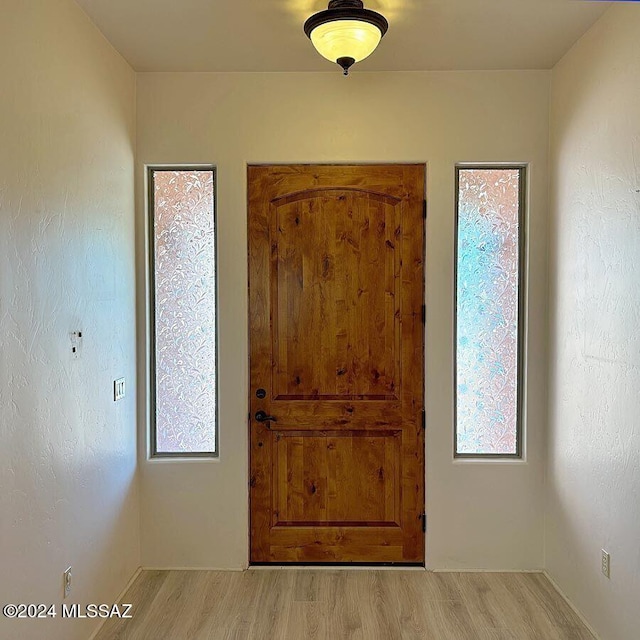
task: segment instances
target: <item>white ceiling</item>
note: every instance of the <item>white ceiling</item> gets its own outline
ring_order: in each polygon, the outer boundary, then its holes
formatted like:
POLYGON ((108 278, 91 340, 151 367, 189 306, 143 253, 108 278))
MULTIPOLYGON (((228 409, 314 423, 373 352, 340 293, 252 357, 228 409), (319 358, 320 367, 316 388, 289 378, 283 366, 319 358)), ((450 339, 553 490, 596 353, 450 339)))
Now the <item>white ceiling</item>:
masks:
MULTIPOLYGON (((327 7, 327 0, 77 0, 111 42, 137 71, 333 71, 333 66, 315 52, 302 30, 303 22, 312 14, 327 7)), ((608 3, 583 0, 365 0, 365 6, 382 12, 390 20, 390 29, 376 53, 357 67, 362 71, 485 69, 550 69, 608 7, 608 3)))

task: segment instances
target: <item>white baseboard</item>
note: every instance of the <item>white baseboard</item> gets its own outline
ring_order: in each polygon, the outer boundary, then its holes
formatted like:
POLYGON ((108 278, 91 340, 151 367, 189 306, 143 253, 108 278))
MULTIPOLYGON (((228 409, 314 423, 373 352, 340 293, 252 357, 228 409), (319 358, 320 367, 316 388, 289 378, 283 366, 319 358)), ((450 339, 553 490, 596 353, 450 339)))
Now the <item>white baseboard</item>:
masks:
MULTIPOLYGON (((114 603, 120 603, 124 597, 127 592, 143 570, 142 566, 138 568, 117 597, 114 599, 114 603)), ((93 640, 98 634, 102 629, 102 628, 109 618, 106 618, 101 620, 100 624, 98 626, 94 631, 89 638, 89 640, 93 640)))
POLYGON ((429 569, 434 573, 515 573, 538 574, 543 574, 546 572, 541 569, 487 569, 477 568, 473 569, 469 568, 446 568, 442 569, 429 569))
POLYGON ((542 573, 547 578, 554 588, 578 617, 587 628, 596 640, 603 640, 594 629, 582 613, 567 596, 557 583, 545 569, 542 573))
POLYGON ((141 568, 144 571, 207 571, 230 572, 241 572, 246 570, 246 568, 239 567, 235 568, 206 567, 176 567, 172 566, 152 567, 148 567, 146 566, 141 568))

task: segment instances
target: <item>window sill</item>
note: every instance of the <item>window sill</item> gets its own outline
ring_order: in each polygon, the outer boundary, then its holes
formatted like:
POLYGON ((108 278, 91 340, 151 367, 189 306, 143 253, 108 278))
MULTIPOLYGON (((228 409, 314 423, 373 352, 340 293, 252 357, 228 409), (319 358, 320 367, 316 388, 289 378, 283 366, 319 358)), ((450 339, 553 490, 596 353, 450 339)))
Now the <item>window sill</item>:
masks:
POLYGON ((193 456, 183 455, 185 456, 157 457, 146 457, 146 463, 155 464, 200 463, 217 463, 221 460, 219 455, 214 456, 210 455, 204 456, 193 456))
POLYGON ((513 465, 515 466, 528 465, 529 463, 526 457, 518 458, 510 458, 490 457, 486 457, 468 458, 453 458, 452 462, 455 465, 473 465, 477 464, 482 465, 488 465, 492 464, 503 465, 513 465))

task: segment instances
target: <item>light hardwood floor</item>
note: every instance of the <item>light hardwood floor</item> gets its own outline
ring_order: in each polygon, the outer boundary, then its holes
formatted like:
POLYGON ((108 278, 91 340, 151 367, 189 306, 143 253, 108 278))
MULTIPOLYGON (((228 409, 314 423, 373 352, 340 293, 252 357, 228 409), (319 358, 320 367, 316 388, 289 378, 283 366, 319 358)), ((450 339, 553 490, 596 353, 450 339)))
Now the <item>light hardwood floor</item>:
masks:
POLYGON ((141 640, 272 639, 303 640, 315 638, 331 640, 353 639, 370 640, 420 639, 427 640, 593 640, 593 637, 547 579, 541 574, 509 573, 435 573, 411 571, 273 569, 248 571, 243 573, 202 571, 146 571, 141 573, 122 601, 133 604, 133 619, 126 621, 111 619, 102 629, 96 640, 141 640))

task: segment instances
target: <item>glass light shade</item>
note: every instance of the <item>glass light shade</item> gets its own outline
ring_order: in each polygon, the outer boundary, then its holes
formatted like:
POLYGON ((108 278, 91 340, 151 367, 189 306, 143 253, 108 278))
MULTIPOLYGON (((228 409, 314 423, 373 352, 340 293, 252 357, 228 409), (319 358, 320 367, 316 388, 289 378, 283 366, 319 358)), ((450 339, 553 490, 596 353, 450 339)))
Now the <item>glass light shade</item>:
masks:
POLYGON ((311 32, 310 37, 314 46, 319 53, 328 60, 335 63, 339 58, 352 58, 357 62, 363 60, 373 53, 382 39, 382 34, 379 28, 371 23, 358 20, 335 20, 320 25, 311 32))

